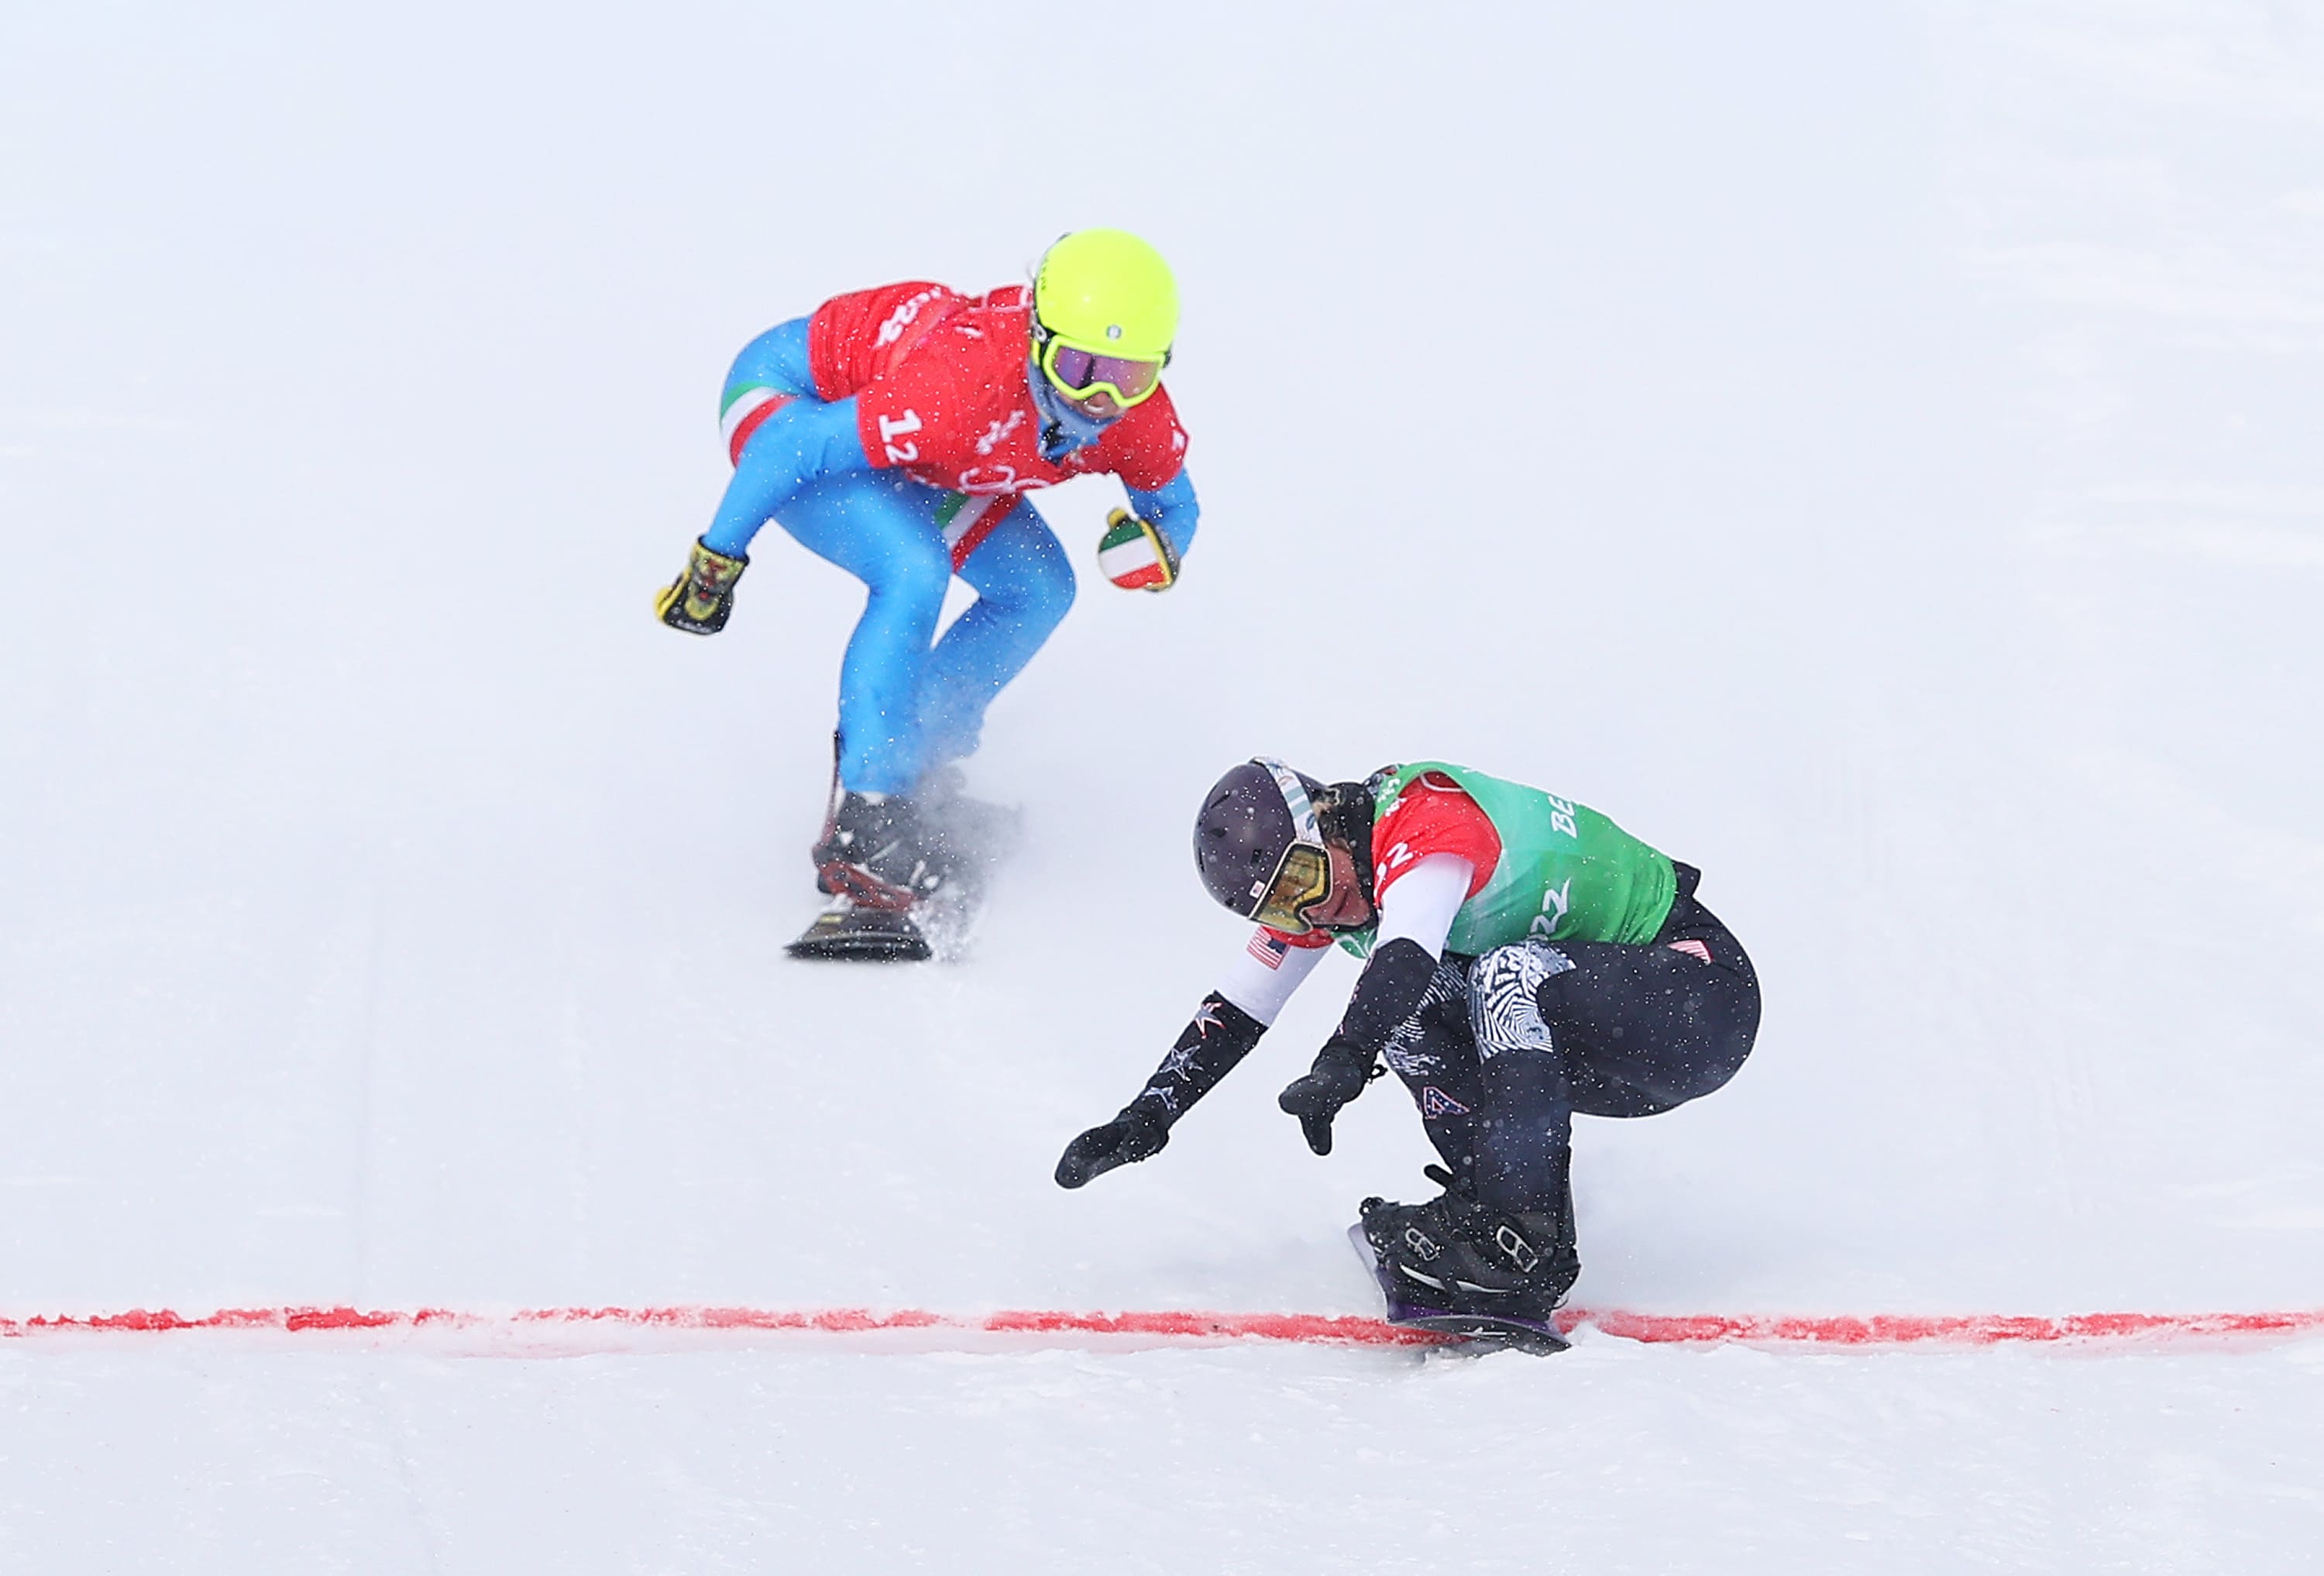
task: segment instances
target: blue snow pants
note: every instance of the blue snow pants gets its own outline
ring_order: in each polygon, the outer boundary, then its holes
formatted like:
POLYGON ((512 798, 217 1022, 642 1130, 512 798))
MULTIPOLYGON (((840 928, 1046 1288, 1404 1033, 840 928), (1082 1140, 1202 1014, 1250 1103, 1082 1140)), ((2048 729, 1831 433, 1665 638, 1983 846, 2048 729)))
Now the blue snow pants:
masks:
POLYGON ((931 769, 975 751, 988 705, 1047 641, 1073 604, 1076 581, 1063 545, 1028 503, 1019 499, 956 572, 979 595, 937 640, 937 624, 954 569, 943 523, 964 504, 962 497, 868 465, 853 429, 853 401, 819 402, 809 373, 806 319, 798 319, 763 334, 738 357, 727 385, 760 384, 792 394, 795 401, 751 437, 706 541, 721 552, 743 551, 765 517, 753 502, 762 475, 816 476, 779 505, 773 518, 800 545, 865 582, 868 600, 842 660, 839 688, 840 782, 855 792, 911 793, 931 769))
POLYGON ((839 701, 841 786, 859 792, 910 793, 928 770, 976 751, 987 706, 1042 646, 1069 610, 1075 594, 1075 578, 1062 543, 1029 506, 1019 502, 957 570, 978 597, 937 639, 937 626, 954 567, 938 517, 952 495, 908 478, 862 472, 825 478, 786 506, 776 521, 800 544, 865 582, 867 602, 842 659, 839 701))

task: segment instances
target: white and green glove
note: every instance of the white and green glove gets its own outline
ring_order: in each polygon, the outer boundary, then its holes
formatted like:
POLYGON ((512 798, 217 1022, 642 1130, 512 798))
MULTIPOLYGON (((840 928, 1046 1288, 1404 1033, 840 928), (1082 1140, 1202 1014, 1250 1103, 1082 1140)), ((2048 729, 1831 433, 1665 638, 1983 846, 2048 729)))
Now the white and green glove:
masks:
POLYGON ((1098 557, 1101 568, 1112 583, 1121 588, 1158 592, 1168 589, 1177 578, 1180 560, 1160 529, 1127 511, 1117 507, 1108 515, 1108 528, 1101 540, 1098 557))

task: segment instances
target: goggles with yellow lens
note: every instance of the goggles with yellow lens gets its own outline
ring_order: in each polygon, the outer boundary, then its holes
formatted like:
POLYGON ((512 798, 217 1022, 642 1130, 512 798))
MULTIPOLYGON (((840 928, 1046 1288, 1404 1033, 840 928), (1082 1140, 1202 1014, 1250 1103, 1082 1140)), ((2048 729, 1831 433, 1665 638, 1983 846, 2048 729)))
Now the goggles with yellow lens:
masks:
POLYGON ((1288 935, 1304 935, 1314 928, 1303 910, 1326 899, 1332 888, 1329 862, 1325 849, 1304 843, 1293 843, 1286 849, 1250 917, 1261 925, 1288 935))
POLYGON ((1084 400, 1102 392, 1111 397, 1116 405, 1125 410, 1141 403, 1159 389, 1162 373, 1169 359, 1167 353, 1159 360, 1122 356, 1069 344, 1035 318, 1034 330, 1041 369, 1052 384, 1073 399, 1084 400))
POLYGON ((1280 760, 1256 756, 1250 763, 1266 770, 1271 778, 1291 821, 1292 835, 1267 881, 1250 883, 1244 915, 1286 935, 1304 935, 1317 927, 1307 919, 1305 910, 1328 899, 1332 885, 1330 864, 1320 817, 1300 776, 1280 760))

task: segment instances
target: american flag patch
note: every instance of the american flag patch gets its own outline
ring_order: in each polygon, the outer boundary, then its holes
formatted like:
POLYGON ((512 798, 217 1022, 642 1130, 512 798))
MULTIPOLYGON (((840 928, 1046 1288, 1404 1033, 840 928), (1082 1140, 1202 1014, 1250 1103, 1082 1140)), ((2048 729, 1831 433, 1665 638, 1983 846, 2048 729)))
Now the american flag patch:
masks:
POLYGON ((1693 957, 1705 963, 1710 963, 1712 960, 1711 951, 1706 943, 1698 938, 1688 938, 1668 944, 1668 950, 1677 951, 1693 957))
POLYGON ((1269 970, 1278 970, 1288 950, 1288 944, 1268 934, 1264 929, 1254 931, 1247 948, 1248 953, 1269 970))

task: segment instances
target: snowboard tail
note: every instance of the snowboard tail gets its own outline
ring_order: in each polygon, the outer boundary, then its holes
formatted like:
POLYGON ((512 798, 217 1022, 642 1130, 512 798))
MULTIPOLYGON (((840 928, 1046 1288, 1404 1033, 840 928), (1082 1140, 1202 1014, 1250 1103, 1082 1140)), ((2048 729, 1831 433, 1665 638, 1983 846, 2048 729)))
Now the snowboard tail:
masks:
POLYGON ((819 914, 802 935, 786 946, 788 955, 802 959, 868 962, 918 962, 931 958, 934 950, 920 925, 908 911, 861 906, 842 896, 819 914))

